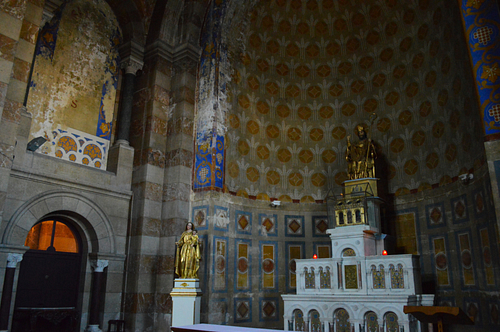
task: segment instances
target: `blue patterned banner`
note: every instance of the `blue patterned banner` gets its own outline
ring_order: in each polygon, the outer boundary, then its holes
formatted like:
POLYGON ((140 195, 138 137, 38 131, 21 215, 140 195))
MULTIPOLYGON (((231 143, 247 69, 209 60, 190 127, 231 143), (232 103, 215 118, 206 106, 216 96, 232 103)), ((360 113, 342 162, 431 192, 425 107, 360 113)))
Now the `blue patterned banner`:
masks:
POLYGON ((224 129, 223 129, 226 107, 223 106, 227 79, 220 69, 221 58, 228 52, 221 42, 221 24, 226 5, 226 1, 211 1, 211 7, 207 16, 203 30, 201 44, 204 46, 200 61, 198 87, 199 92, 197 101, 196 140, 194 184, 194 190, 223 190, 224 182, 224 129))
POLYGON ((491 0, 459 0, 463 17, 466 38, 468 42, 473 66, 473 71, 476 79, 481 108, 483 115, 485 135, 500 134, 500 68, 499 64, 500 56, 500 41, 499 37, 500 31, 500 14, 497 1, 491 0))
POLYGON ((194 189, 207 189, 212 190, 223 189, 224 181, 224 136, 217 136, 215 142, 215 146, 212 146, 212 140, 205 140, 204 144, 196 146, 195 160, 194 189))

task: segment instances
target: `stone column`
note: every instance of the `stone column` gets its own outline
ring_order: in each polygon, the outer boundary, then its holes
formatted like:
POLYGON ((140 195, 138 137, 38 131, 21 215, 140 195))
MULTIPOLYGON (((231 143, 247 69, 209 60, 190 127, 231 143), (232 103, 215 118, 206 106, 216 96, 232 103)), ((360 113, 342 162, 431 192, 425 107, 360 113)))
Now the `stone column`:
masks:
POLYGON ((91 297, 89 317, 88 326, 86 330, 88 332, 102 332, 99 326, 100 302, 102 281, 103 277, 104 269, 108 266, 109 260, 97 260, 92 262, 92 267, 94 268, 93 279, 93 284, 91 292, 91 297))
POLYGON ((129 58, 122 62, 122 66, 125 70, 125 73, 121 91, 122 96, 121 107, 119 114, 118 125, 117 144, 129 145, 129 135, 133 101, 133 95, 135 91, 135 86, 136 74, 138 70, 142 69, 143 63, 137 60, 129 58))
POLYGON ((9 325, 9 318, 11 305, 14 280, 16 268, 18 263, 22 261, 24 255, 20 254, 9 253, 7 259, 7 264, 4 281, 0 307, 0 331, 8 331, 9 325))

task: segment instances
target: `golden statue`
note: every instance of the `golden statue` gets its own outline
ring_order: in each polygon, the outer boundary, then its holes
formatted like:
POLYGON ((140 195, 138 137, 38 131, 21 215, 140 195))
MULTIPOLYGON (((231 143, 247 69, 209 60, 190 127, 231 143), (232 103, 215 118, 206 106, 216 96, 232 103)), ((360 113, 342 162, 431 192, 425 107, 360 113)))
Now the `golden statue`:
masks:
POLYGON ((365 178, 375 178, 375 165, 376 153, 374 145, 371 138, 367 137, 366 131, 364 127, 359 124, 356 128, 356 134, 359 139, 357 142, 350 142, 350 136, 347 136, 347 143, 346 158, 348 165, 348 178, 351 180, 365 178))
POLYGON ((175 273, 182 279, 198 279, 199 262, 201 258, 200 249, 200 241, 192 222, 187 222, 185 231, 182 233, 181 238, 176 244, 177 248, 176 250, 175 273))

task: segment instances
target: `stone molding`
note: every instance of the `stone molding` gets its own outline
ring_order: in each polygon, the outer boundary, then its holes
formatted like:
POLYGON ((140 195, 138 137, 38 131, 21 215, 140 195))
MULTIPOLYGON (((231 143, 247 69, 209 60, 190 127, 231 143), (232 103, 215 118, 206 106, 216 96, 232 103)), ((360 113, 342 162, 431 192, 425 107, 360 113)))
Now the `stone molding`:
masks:
POLYGON ((108 261, 113 261, 124 262, 127 256, 123 254, 103 253, 99 252, 97 253, 89 253, 89 257, 91 261, 104 260, 108 261))
POLYGON ((144 63, 136 58, 129 57, 127 58, 122 60, 121 63, 121 67, 126 70, 125 71, 126 74, 131 74, 136 75, 139 70, 142 70, 144 63))
POLYGON ((197 64, 199 61, 201 53, 201 47, 197 45, 190 43, 186 43, 178 45, 174 47, 161 40, 158 40, 150 44, 146 47, 144 59, 148 60, 155 57, 159 57, 173 64, 182 68, 186 67, 190 67, 189 64, 192 63, 197 64))
POLYGON ((62 3, 61 1, 51 0, 46 0, 45 3, 42 14, 42 20, 39 28, 43 28, 44 25, 52 20, 53 17, 55 12, 59 9, 62 3))
POLYGON ((93 260, 92 263, 92 267, 94 268, 94 272, 95 272, 99 273, 104 271, 104 268, 108 267, 109 263, 109 261, 107 260, 93 260))
MULTIPOLYGON (((26 167, 15 167, 15 164, 11 172, 11 177, 25 180, 30 179, 34 180, 39 183, 43 183, 52 186, 58 186, 76 190, 83 192, 99 194, 104 195, 123 200, 129 200, 133 194, 131 190, 110 189, 110 187, 96 183, 91 184, 79 182, 73 182, 50 176, 48 175, 53 175, 54 173, 43 174, 35 169, 30 171, 30 169, 26 167)), ((67 162, 68 161, 59 161, 73 167, 79 167, 83 168, 91 174, 95 174, 95 172, 104 172, 100 174, 110 175, 116 177, 114 173, 96 169, 85 166, 67 162)), ((33 161, 36 166, 36 162, 40 163, 40 159, 48 159, 55 160, 52 157, 37 153, 29 152, 30 162, 33 161)), ((105 177, 106 181, 109 177, 105 177)))
POLYGON ((9 253, 7 259, 7 268, 16 268, 18 263, 22 261, 23 257, 23 254, 15 253, 9 253))
POLYGON ((126 42, 119 46, 119 52, 121 59, 121 67, 126 70, 126 74, 130 73, 136 75, 137 71, 142 69, 144 64, 143 60, 144 58, 144 47, 137 42, 133 40, 126 42))

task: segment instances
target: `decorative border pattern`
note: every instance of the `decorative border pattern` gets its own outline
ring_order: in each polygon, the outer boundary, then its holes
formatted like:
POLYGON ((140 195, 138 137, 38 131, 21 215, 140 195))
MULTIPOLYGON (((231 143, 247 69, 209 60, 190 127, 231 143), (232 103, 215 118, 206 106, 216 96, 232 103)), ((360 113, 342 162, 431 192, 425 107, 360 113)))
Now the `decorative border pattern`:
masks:
POLYGON ((452 218, 454 224, 464 223, 469 221, 469 215, 467 203, 467 199, 466 194, 463 194, 451 200, 451 204, 452 218))
POLYGON ((279 313, 280 312, 279 307, 280 299, 277 297, 260 297, 259 300, 259 322, 279 321, 280 316, 279 313), (274 306, 275 310, 274 311, 271 315, 267 315, 266 312, 266 308, 269 304, 270 305, 274 306))
POLYGON ((224 161, 225 157, 224 144, 224 137, 222 136, 216 135, 216 139, 215 146, 212 146, 212 140, 206 140, 200 144, 196 145, 195 157, 194 180, 194 190, 200 190, 204 189, 215 190, 222 190, 224 181, 224 161), (213 149, 216 152, 213 154, 213 149))
POLYGON ((235 228, 237 233, 240 234, 251 234, 252 232, 252 213, 238 210, 236 210, 235 213, 235 228), (239 223, 241 216, 246 216, 246 219, 248 223, 244 230, 239 223))
POLYGON ((453 289, 453 272, 452 274, 453 269, 450 257, 448 235, 446 234, 441 234, 439 235, 429 236, 429 243, 431 251, 431 255, 433 256, 432 261, 433 275, 438 276, 438 272, 437 263, 438 257, 437 257, 440 253, 444 254, 445 263, 447 268, 442 268, 443 272, 446 269, 447 276, 448 280, 448 285, 440 284, 437 285, 438 291, 441 289, 447 289, 445 290, 453 289), (443 239, 444 243, 444 251, 436 253, 437 248, 435 246, 434 240, 438 239, 443 239))
POLYGON ((331 242, 315 242, 313 245, 313 254, 315 254, 319 257, 317 258, 321 258, 318 252, 318 247, 328 247, 329 249, 329 258, 331 258, 332 254, 331 242))
POLYGON ((497 276, 495 276, 495 271, 493 262, 498 259, 495 257, 498 252, 495 247, 495 231, 491 229, 493 227, 488 226, 477 229, 478 237, 480 242, 481 254, 481 263, 483 274, 483 279, 486 286, 491 289, 496 289, 496 283, 497 276))
POLYGON ((323 220, 326 224, 327 230, 329 227, 329 220, 328 216, 324 215, 325 216, 312 216, 312 233, 314 237, 327 237, 330 235, 325 232, 321 233, 320 229, 318 229, 318 224, 322 229, 322 225, 321 223, 323 220))
POLYGON ((473 208, 473 210, 475 218, 479 218, 484 217, 488 210, 487 201, 483 187, 482 187, 472 192, 473 208))
POLYGON ((212 292, 217 293, 227 293, 228 271, 228 245, 229 245, 227 237, 222 237, 214 236, 213 241, 213 258, 212 275, 213 283, 212 288, 212 292), (223 243, 225 244, 225 248, 218 248, 217 244, 221 245, 223 243), (224 278, 224 282, 220 281, 224 278))
POLYGON ((208 205, 203 205, 201 206, 197 206, 192 208, 192 214, 191 221, 194 225, 196 230, 206 230, 208 229, 208 225, 209 207, 208 205))
POLYGON ((464 297, 463 300, 463 305, 462 309, 469 317, 473 317, 474 325, 480 327, 484 325, 483 323, 481 306, 481 302, 479 298, 471 297, 464 297))
POLYGON ((480 101, 479 102, 482 112, 485 134, 488 135, 500 134, 500 116, 499 81, 500 75, 498 75, 498 61, 500 41, 500 15, 499 6, 497 1, 467 1, 460 1, 466 40, 468 42, 477 89, 480 101))
POLYGON ((455 233, 457 259, 461 270, 460 272, 461 286, 468 289, 477 289, 477 275, 476 277, 477 264, 474 264, 474 246, 472 242, 472 238, 470 228, 455 233), (466 274, 469 274, 469 279, 472 272, 472 284, 466 284, 466 274))
POLYGON ((278 267, 278 242, 272 241, 259 241, 259 271, 260 281, 259 279, 260 290, 264 292, 277 292, 279 287, 278 282, 278 276, 279 272, 278 267), (272 261, 271 259, 269 263, 273 265, 267 265, 270 271, 272 266, 272 271, 274 280, 274 288, 264 288, 264 273, 271 273, 268 271, 264 271, 263 267, 265 268, 266 265, 264 261, 269 258, 264 259, 264 255, 263 246, 265 245, 270 245, 274 247, 273 256, 272 261))
POLYGON ((214 208, 215 212, 214 213, 214 230, 222 231, 227 232, 229 228, 230 219, 229 218, 229 210, 228 208, 215 205, 214 208))
POLYGON ((278 219, 276 214, 266 214, 263 213, 259 214, 259 231, 260 235, 265 236, 277 236, 278 232, 277 233, 278 223, 278 219), (268 219, 271 223, 272 221, 272 225, 268 224, 268 221, 265 220, 268 219))
POLYGON ((105 139, 83 132, 68 127, 66 130, 58 129, 52 131, 53 140, 52 139, 41 147, 37 152, 79 164, 92 167, 106 171, 107 155, 109 147, 109 141, 105 139))
POLYGON ((234 322, 236 323, 240 323, 251 322, 252 320, 252 299, 251 297, 248 297, 244 298, 235 298, 234 301, 234 322), (248 310, 243 316, 241 311, 239 311, 239 307, 242 303, 244 303, 248 309, 248 310))
POLYGON ((252 240, 246 239, 235 239, 235 260, 234 283, 234 290, 237 294, 237 292, 247 292, 251 291, 252 286, 252 282, 251 278, 252 274, 252 263, 251 265, 252 259, 251 252, 252 244, 252 240), (245 256, 241 256, 238 250, 238 244, 247 244, 247 255, 246 257, 247 269, 245 272, 247 276, 248 283, 248 287, 244 288, 238 288, 238 283, 239 263, 239 259, 245 256))
POLYGON ((285 215, 285 236, 303 237, 305 236, 304 225, 304 216, 294 215, 285 215))
MULTIPOLYGON (((421 234, 420 231, 420 222, 419 213, 417 208, 408 208, 410 209, 405 209, 396 211, 393 217, 406 214, 413 213, 414 215, 415 230, 415 234, 421 234)), ((417 252, 420 256, 423 251, 422 243, 421 240, 421 236, 416 236, 416 240, 417 252)), ((420 258, 420 265, 422 273, 423 274, 424 274, 426 270, 425 271, 424 260, 420 258)))
POLYGON ((286 254, 286 285, 287 293, 295 293, 296 291, 296 287, 292 287, 291 284, 291 274, 292 264, 290 256, 290 248, 291 246, 300 247, 301 252, 300 254, 300 258, 298 259, 304 259, 305 257, 305 246, 304 242, 287 242, 289 241, 285 242, 286 254))
POLYGON ((446 225, 446 211, 444 206, 444 202, 438 202, 440 203, 430 204, 425 206, 425 212, 427 224, 427 228, 430 229, 434 228, 445 227, 446 225), (435 221, 435 219, 438 219, 438 213, 440 214, 439 216, 439 220, 435 221))

